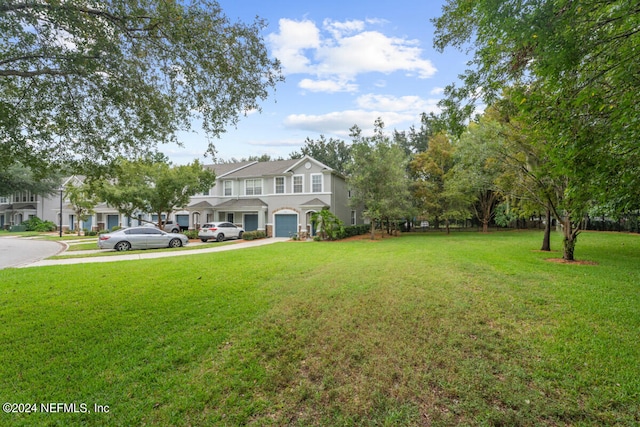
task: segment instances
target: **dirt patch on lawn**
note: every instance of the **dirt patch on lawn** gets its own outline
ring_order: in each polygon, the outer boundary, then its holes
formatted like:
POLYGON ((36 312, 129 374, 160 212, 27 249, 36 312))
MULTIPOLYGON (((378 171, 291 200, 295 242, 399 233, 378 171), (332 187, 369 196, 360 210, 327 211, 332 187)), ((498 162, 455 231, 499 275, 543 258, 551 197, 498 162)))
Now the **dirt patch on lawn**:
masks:
POLYGON ((562 264, 577 265, 598 265, 598 263, 594 261, 582 260, 578 260, 568 261, 562 258, 549 258, 545 261, 562 264))
POLYGON ((378 241, 387 239, 400 237, 401 233, 398 233, 398 235, 388 235, 385 231, 384 236, 381 232, 376 232, 373 239, 371 239, 371 234, 369 233, 353 236, 344 239, 338 240, 343 242, 348 241, 378 241))

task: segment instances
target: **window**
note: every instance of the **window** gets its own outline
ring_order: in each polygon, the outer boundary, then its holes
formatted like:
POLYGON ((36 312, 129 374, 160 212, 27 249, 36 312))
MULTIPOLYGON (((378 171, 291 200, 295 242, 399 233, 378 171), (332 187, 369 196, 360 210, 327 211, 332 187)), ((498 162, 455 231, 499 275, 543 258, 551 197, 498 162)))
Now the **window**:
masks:
POLYGON ((322 192, 323 182, 322 178, 323 178, 322 174, 313 174, 312 176, 311 174, 312 188, 312 192, 316 193, 321 192, 322 192))
POLYGON ((232 181, 229 180, 225 180, 224 183, 224 196, 231 196, 233 193, 233 185, 232 181))
POLYGON ((293 176, 293 193, 302 193, 303 191, 303 175, 297 175, 293 176))
POLYGON ((262 193, 262 179, 247 179, 245 182, 245 194, 248 195, 261 195, 262 193))
POLYGON ((7 204, 8 202, 8 198, 6 197, 0 197, 0 204, 7 204))
POLYGON ((232 223, 236 222, 234 220, 234 213, 227 213, 227 220, 228 222, 232 223))
POLYGON ((275 193, 278 194, 284 194, 285 192, 285 178, 283 177, 276 177, 275 180, 275 193))
POLYGON ((356 212, 357 211, 353 210, 351 212, 351 225, 356 225, 356 212))

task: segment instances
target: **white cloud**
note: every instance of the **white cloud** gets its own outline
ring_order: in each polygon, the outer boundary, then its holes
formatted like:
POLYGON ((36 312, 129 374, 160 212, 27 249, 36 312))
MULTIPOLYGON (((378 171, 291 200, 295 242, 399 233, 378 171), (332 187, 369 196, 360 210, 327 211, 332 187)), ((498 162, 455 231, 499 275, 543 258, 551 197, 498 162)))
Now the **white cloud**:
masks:
POLYGON ((422 57, 423 53, 418 41, 397 37, 390 37, 378 31, 366 31, 367 26, 378 24, 384 21, 371 19, 366 21, 354 20, 340 22, 329 20, 324 20, 322 30, 313 22, 309 20, 296 21, 288 19, 280 19, 278 32, 270 34, 267 38, 271 46, 274 56, 280 60, 285 74, 308 74, 316 77, 315 81, 308 78, 302 80, 299 85, 309 90, 319 91, 324 90, 331 92, 356 90, 356 86, 350 86, 360 74, 377 72, 387 74, 399 72, 422 79, 432 77, 437 71, 431 61, 422 57))
POLYGON ((333 80, 320 80, 304 79, 299 82, 299 87, 313 92, 323 92, 327 93, 346 92, 355 92, 358 90, 358 86, 356 84, 348 83, 347 81, 333 80))
POLYGON ((306 20, 300 21, 295 21, 288 19, 280 19, 279 24, 279 33, 272 33, 267 38, 273 49, 273 55, 281 61, 284 72, 289 74, 313 72, 310 61, 305 54, 305 50, 310 49, 317 49, 320 45, 320 32, 316 25, 311 21, 306 20))
POLYGON ((434 112, 438 111, 437 103, 439 99, 424 99, 417 96, 405 96, 399 97, 388 95, 366 94, 357 98, 356 102, 359 107, 365 109, 369 109, 383 111, 406 112, 420 113, 425 112, 434 112))
POLYGON ((315 132, 323 134, 334 134, 343 137, 348 137, 350 128, 354 125, 358 125, 365 135, 372 133, 375 120, 380 117, 388 128, 393 128, 394 125, 406 122, 415 122, 419 121, 419 116, 415 114, 409 114, 394 112, 368 111, 362 110, 347 110, 345 111, 333 112, 321 115, 294 114, 287 117, 284 122, 285 127, 315 132))
POLYGON ((439 87, 434 87, 430 92, 431 95, 440 95, 444 94, 445 88, 439 87))
POLYGON ((335 39, 341 39, 344 35, 353 33, 363 31, 365 27, 365 22, 358 20, 352 20, 343 22, 339 22, 328 19, 323 20, 323 28, 327 31, 331 33, 335 39))

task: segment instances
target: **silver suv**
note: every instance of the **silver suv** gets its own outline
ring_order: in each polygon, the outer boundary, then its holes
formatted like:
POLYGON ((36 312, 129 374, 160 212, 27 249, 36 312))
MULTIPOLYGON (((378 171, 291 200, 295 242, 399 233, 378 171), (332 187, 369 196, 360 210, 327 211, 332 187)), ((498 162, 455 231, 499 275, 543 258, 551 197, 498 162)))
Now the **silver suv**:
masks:
POLYGON ((180 225, 169 220, 165 222, 163 229, 165 232, 176 233, 180 233, 181 231, 180 225))
POLYGON ((220 242, 230 238, 241 239, 245 230, 229 222, 213 222, 202 225, 198 232, 198 236, 203 242, 207 242, 209 240, 216 240, 220 242))

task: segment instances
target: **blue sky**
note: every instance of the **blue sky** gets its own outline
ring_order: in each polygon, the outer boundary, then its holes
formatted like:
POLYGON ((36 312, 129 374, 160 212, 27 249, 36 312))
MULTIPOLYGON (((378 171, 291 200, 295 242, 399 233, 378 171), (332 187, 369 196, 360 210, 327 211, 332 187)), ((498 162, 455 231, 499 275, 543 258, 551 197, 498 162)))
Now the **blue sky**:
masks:
MULTIPOLYGON (((232 21, 252 22, 257 15, 269 23, 263 34, 271 56, 281 60, 285 79, 262 105, 262 112, 242 117, 237 127, 230 127, 215 142, 219 158, 226 159, 266 154, 285 157, 302 146, 307 137, 317 139, 321 134, 350 142, 349 129, 356 123, 366 135, 371 132, 375 118, 382 118, 387 131, 408 130, 411 125, 418 125, 421 112, 435 112, 444 87, 457 80, 457 76, 464 71, 467 59, 464 54, 453 49, 438 53, 433 47, 433 28, 430 19, 440 16, 444 0, 402 0, 386 1, 334 0, 310 1, 219 0, 221 7, 232 21)), ((167 146, 162 149, 175 163, 185 163, 197 158, 209 163, 202 155, 206 148, 207 138, 203 130, 195 134, 180 133, 180 137, 186 146, 182 148, 167 146)))

